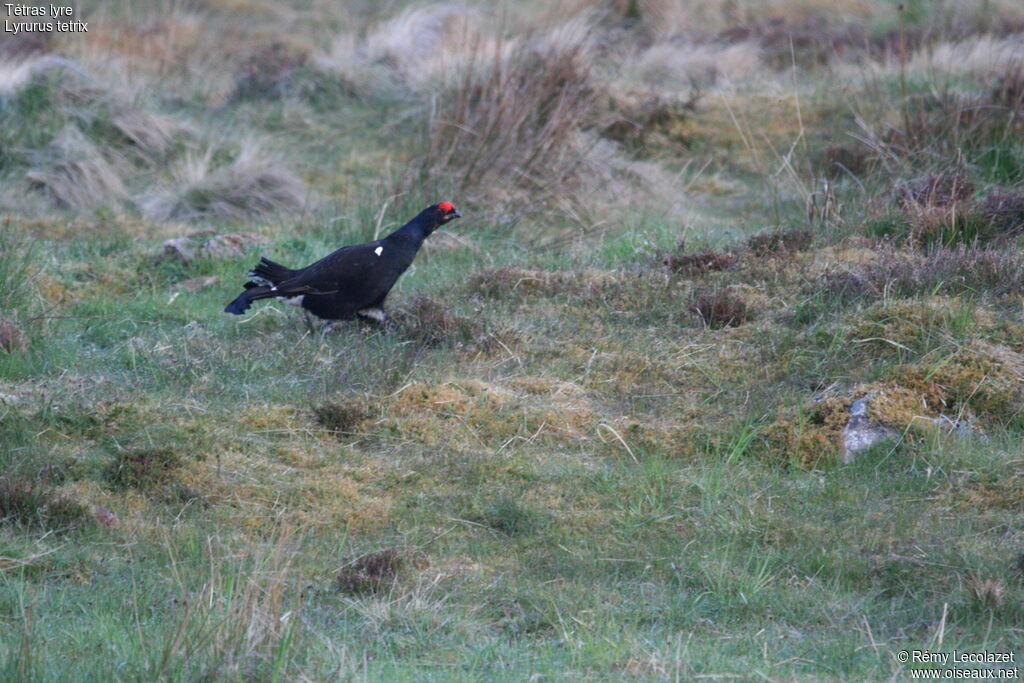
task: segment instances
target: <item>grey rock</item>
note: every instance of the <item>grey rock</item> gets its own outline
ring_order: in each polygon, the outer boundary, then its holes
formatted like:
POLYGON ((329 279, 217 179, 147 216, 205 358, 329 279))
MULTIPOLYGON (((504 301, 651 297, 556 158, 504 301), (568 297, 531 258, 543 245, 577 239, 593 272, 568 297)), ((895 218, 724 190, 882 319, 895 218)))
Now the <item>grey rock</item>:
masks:
POLYGON ((865 396, 854 401, 850 409, 851 418, 844 427, 841 434, 843 451, 842 462, 851 463, 857 455, 885 441, 899 439, 901 434, 893 429, 871 421, 867 416, 868 408, 871 400, 878 392, 870 392, 865 396))
POLYGON ((228 233, 219 235, 200 234, 168 239, 162 245, 162 258, 167 259, 175 259, 186 263, 196 258, 207 257, 219 258, 241 256, 251 246, 264 244, 268 242, 267 238, 255 233, 228 233))

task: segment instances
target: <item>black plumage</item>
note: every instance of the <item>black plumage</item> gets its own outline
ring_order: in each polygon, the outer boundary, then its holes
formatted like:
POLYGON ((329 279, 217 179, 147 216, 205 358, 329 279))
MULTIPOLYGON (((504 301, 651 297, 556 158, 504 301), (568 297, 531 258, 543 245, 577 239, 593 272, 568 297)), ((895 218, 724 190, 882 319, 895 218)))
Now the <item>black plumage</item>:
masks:
POLYGON ((265 258, 250 271, 251 281, 245 284, 245 290, 225 308, 225 312, 240 315, 249 309, 253 301, 268 298, 282 298, 295 301, 310 313, 329 321, 352 319, 358 315, 386 323, 387 316, 383 308, 384 301, 397 280, 411 264, 425 238, 440 226, 461 215, 451 202, 443 202, 425 209, 405 225, 383 239, 342 248, 305 268, 291 269, 265 258))

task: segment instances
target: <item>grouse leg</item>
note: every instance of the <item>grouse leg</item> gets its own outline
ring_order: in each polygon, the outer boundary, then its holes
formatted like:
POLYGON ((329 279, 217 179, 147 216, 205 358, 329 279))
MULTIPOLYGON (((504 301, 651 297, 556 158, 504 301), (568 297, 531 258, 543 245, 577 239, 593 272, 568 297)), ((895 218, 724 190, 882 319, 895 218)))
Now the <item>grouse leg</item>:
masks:
POLYGON ((395 328, 395 324, 385 311, 379 307, 375 307, 357 311, 360 316, 377 322, 381 327, 385 333, 393 332, 395 328))

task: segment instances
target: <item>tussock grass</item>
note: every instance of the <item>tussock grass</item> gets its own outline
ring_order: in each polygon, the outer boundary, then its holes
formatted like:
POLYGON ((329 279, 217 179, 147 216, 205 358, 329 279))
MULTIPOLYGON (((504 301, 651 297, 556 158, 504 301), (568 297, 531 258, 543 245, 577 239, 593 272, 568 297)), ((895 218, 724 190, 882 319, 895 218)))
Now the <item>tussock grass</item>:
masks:
POLYGON ((351 435, 357 433, 359 429, 372 415, 370 407, 367 401, 354 398, 341 401, 328 401, 313 407, 313 413, 317 423, 327 430, 338 434, 351 435))
POLYGON ((749 315, 747 303, 741 298, 726 290, 717 290, 698 294, 694 304, 694 309, 705 325, 711 328, 719 328, 727 326, 738 326, 747 321, 749 315))
POLYGON ((0 349, 7 353, 12 353, 25 350, 28 345, 25 333, 19 325, 13 319, 7 318, 0 318, 0 349))
POLYGON ((234 100, 282 98, 300 91, 300 78, 308 59, 306 52, 294 48, 283 42, 274 42, 257 49, 241 67, 231 99, 234 100))
POLYGON ((466 346, 484 349, 495 345, 491 334, 480 321, 451 312, 445 305, 428 297, 417 296, 413 298, 402 314, 402 330, 412 338, 428 346, 448 345, 462 347, 466 346))
POLYGON ((291 533, 286 530, 278 533, 262 550, 247 558, 234 558, 224 552, 217 539, 208 539, 207 566, 191 577, 172 549, 170 555, 175 601, 180 607, 175 619, 152 640, 137 643, 147 654, 146 666, 139 671, 156 677, 187 678, 199 676, 275 678, 286 674, 298 664, 304 633, 295 590, 290 575, 295 553, 291 533))
MULTIPOLYGON (((597 91, 589 66, 591 50, 588 26, 582 24, 564 29, 559 35, 566 40, 557 43, 553 35, 528 38, 507 48, 502 44, 476 46, 470 61, 449 70, 432 101, 422 139, 417 179, 459 194, 478 193, 488 187, 529 190, 534 202, 557 197, 582 170, 578 133, 595 105, 597 91)), ((502 199, 522 199, 526 196, 513 194, 502 199)))
POLYGON ((663 262, 670 270, 693 276, 701 275, 710 272, 726 270, 736 265, 736 256, 730 252, 716 252, 710 249, 693 253, 680 253, 685 251, 685 243, 681 243, 673 254, 663 257, 663 262))
POLYGON ((910 673, 894 656, 900 649, 1018 651, 1024 616, 1019 563, 1024 365, 1019 209, 1019 76, 1006 63, 1020 9, 1002 0, 972 3, 789 2, 620 2, 600 16, 571 7, 509 7, 505 19, 483 5, 274 5, 254 0, 194 4, 98 2, 86 40, 48 37, 65 62, 11 68, 0 101, 0 165, 7 216, 0 225, 0 319, 12 321, 27 339, 0 356, 0 615, 12 637, 0 639, 0 675, 15 680, 56 677, 150 679, 690 679, 749 675, 779 680, 904 680, 910 673), (310 330, 297 310, 271 302, 241 319, 222 315, 257 242, 286 264, 308 263, 338 247, 382 235, 430 202, 459 204, 458 239, 434 235, 389 299, 395 330, 354 322, 326 333, 310 330), (65 157, 50 145, 71 127, 123 182, 123 196, 101 188, 89 208, 62 206, 26 189, 26 173, 52 170, 65 157), (848 458, 844 434, 857 416, 887 437, 848 458), (163 242, 182 258, 157 258, 163 242))
POLYGON ((126 188, 116 169, 104 157, 96 146, 82 135, 80 131, 72 127, 60 133, 45 152, 47 158, 39 169, 28 172, 27 177, 33 186, 44 190, 60 205, 76 209, 90 208, 113 201, 123 200, 126 196, 126 188))
POLYGON ((92 518, 88 509, 76 501, 55 491, 50 487, 42 483, 25 479, 5 476, 0 479, 0 516, 5 524, 22 525, 33 529, 56 530, 64 531, 76 527, 87 526, 92 523, 92 518))
POLYGON ((1015 249, 973 248, 960 245, 955 248, 936 248, 927 255, 888 248, 879 249, 876 256, 864 263, 833 265, 826 271, 809 282, 806 288, 807 293, 822 292, 838 305, 860 300, 871 301, 891 296, 902 297, 940 294, 998 299, 1019 292, 1024 284, 1022 280, 1022 263, 1015 249))
POLYGON ((202 154, 187 155, 172 172, 173 186, 148 196, 142 202, 143 213, 151 220, 161 221, 209 219, 242 220, 265 216, 276 212, 301 207, 306 197, 305 187, 298 177, 273 162, 254 145, 245 145, 230 162, 217 164, 217 151, 212 147, 202 154))
POLYGON ((359 556, 343 563, 336 576, 336 585, 342 591, 355 594, 385 592, 394 589, 395 584, 408 569, 426 569, 429 565, 429 561, 423 552, 412 550, 406 550, 392 547, 359 556))
POLYGON ((145 489, 152 488, 166 484, 172 479, 174 472, 182 463, 182 457, 171 448, 150 448, 148 449, 130 449, 119 452, 110 467, 108 475, 111 482, 118 487, 145 489))
POLYGON ((625 88, 634 88, 641 85, 656 92, 665 90, 684 93, 690 90, 728 87, 764 74, 760 46, 755 42, 746 41, 730 43, 710 42, 692 42, 680 37, 675 39, 660 41, 633 54, 623 66, 620 83, 625 88))

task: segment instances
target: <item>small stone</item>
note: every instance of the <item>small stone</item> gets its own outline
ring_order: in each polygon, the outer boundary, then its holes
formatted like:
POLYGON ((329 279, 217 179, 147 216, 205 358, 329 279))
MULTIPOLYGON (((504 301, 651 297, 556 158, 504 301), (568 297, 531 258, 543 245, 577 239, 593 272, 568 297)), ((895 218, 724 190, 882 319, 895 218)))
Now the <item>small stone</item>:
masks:
POLYGON ((217 276, 207 276, 207 277, 192 279, 181 282, 178 286, 190 292, 197 291, 220 283, 220 278, 217 276))
POLYGON ((870 401, 878 392, 872 392, 867 395, 854 401, 850 409, 851 417, 841 432, 843 453, 842 462, 851 463, 857 455, 885 441, 899 439, 900 433, 894 429, 873 422, 866 416, 870 401))
POLYGON ((169 239, 163 242, 162 258, 167 259, 174 259, 186 263, 194 259, 203 257, 222 258, 240 256, 251 246, 268 243, 267 238, 255 233, 228 233, 220 235, 201 234, 169 239))

